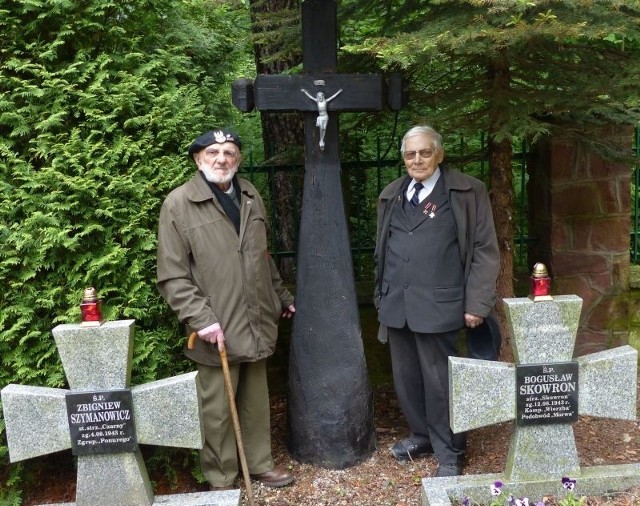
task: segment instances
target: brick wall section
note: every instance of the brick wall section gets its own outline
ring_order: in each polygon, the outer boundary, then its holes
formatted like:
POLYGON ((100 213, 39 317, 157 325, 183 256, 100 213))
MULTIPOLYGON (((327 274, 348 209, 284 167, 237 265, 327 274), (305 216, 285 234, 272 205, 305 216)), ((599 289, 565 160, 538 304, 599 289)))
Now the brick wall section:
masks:
MULTIPOLYGON (((582 145, 565 139, 554 139, 537 144, 529 164, 529 183, 528 190, 530 222, 530 236, 535 238, 529 249, 531 265, 540 260, 546 264, 553 279, 553 294, 576 294, 584 300, 575 353, 578 356, 627 343, 629 335, 629 279, 630 187, 631 169, 629 165, 605 160, 582 145)), ((618 127, 608 129, 604 134, 613 142, 623 142, 631 146, 633 128, 618 127)))

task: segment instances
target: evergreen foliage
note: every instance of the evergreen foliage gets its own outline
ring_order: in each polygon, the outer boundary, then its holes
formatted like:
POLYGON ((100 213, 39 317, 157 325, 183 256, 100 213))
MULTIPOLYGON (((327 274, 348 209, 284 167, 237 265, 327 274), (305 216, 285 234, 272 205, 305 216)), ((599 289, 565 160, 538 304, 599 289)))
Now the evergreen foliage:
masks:
MULTIPOLYGON (((133 385, 172 375, 189 366, 180 359, 184 333, 155 289, 156 229, 160 205, 167 193, 187 179, 195 168, 185 155, 189 141, 206 129, 230 123, 233 113, 229 82, 235 72, 238 28, 246 28, 246 12, 240 5, 194 0, 67 1, 63 0, 0 0, 0 278, 0 387, 13 383, 65 388, 65 377, 50 330, 57 324, 78 322, 80 299, 84 288, 94 285, 103 301, 105 319, 135 319, 137 327, 134 356, 133 385)), ((0 460, 7 463, 6 446, 0 446, 0 460)))
POLYGON ((606 136, 606 128, 612 124, 637 124, 640 119, 636 78, 640 69, 640 1, 604 0, 407 0, 391 2, 362 10, 359 2, 348 2, 351 13, 361 13, 351 34, 352 42, 344 45, 344 51, 374 58, 387 70, 403 70, 410 84, 411 104, 403 114, 410 124, 427 123, 444 132, 462 133, 471 136, 480 131, 487 132, 486 154, 489 159, 491 196, 501 263, 497 286, 499 297, 513 297, 514 237, 514 214, 513 143, 520 138, 532 143, 544 136, 564 137, 579 142, 608 158, 621 158, 630 156, 628 144, 616 146, 606 136), (380 19, 380 9, 386 10, 380 19))
MULTIPOLYGON (((235 77, 255 75, 248 43, 273 46, 263 62, 281 72, 299 72, 299 66, 278 69, 278 61, 300 55, 300 26, 293 3, 262 0, 126 0, 0 0, 0 388, 10 383, 65 387, 65 377, 50 330, 55 324, 79 322, 79 304, 84 287, 95 286, 103 300, 106 319, 136 319, 133 385, 192 369, 181 357, 182 329, 155 289, 156 227, 160 204, 168 192, 190 177, 194 166, 185 158, 188 142, 207 128, 234 123, 245 141, 245 156, 249 161, 251 148, 261 149, 260 113, 239 115, 230 103, 230 83, 235 77), (255 39, 250 38, 248 5, 274 11, 271 16, 253 16, 255 39)), ((605 149, 600 128, 611 123, 636 123, 640 117, 636 77, 640 72, 640 0, 387 0, 383 1, 341 0, 339 72, 403 71, 410 85, 410 105, 394 117, 389 114, 341 114, 342 159, 398 158, 397 136, 417 122, 427 122, 448 135, 447 147, 459 133, 472 140, 486 130, 494 141, 534 140, 544 135, 570 135, 605 149)), ((0 503, 19 503, 19 495, 3 495, 19 486, 20 466, 8 466, 4 421, 0 417, 0 461, 10 476, 0 470, 0 503)), ((378 193, 380 183, 346 172, 367 193, 378 193)), ((484 141, 466 147, 465 153, 490 149, 484 141)), ((365 214, 374 216, 375 198, 365 214)), ((387 175, 394 178, 401 164, 387 175)), ((166 457, 156 459, 168 467, 166 457)))
POLYGON ((359 2, 352 2, 348 9, 351 14, 359 13, 357 25, 352 28, 344 51, 375 57, 385 69, 401 69, 407 74, 411 88, 410 115, 417 120, 424 118, 444 131, 474 133, 488 130, 496 141, 522 139, 533 141, 544 135, 567 135, 583 139, 607 149, 601 141, 599 127, 613 123, 636 123, 640 118, 636 80, 640 67, 640 1, 584 0, 408 0, 399 2, 384 2, 361 12, 359 2), (496 87, 498 73, 504 74, 500 87, 496 87))

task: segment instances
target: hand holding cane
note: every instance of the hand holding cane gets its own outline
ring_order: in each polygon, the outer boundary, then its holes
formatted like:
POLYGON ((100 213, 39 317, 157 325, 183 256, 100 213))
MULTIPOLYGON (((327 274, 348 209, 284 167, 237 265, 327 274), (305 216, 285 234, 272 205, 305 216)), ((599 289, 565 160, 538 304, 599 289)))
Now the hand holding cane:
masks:
MULTIPOLYGON (((246 488, 249 505, 254 506, 252 488, 250 477, 246 460, 237 410, 235 402, 235 396, 231 380, 227 358, 226 349, 223 344, 223 348, 220 351, 220 357, 222 365, 225 386, 229 400, 229 404, 234 428, 239 456, 246 488)), ((189 337, 187 345, 189 349, 193 349, 197 336, 197 332, 193 332, 189 337)))

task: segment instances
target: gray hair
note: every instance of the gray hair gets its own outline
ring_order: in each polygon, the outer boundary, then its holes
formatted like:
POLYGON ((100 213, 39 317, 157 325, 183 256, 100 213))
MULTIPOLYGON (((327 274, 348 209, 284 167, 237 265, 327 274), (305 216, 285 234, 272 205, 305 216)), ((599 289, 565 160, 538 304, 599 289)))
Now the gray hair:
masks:
POLYGON ((408 138, 413 137, 419 135, 425 135, 429 137, 432 141, 434 150, 439 151, 443 150, 443 140, 441 135, 436 130, 429 126, 423 125, 419 125, 411 128, 406 132, 402 139, 401 146, 400 150, 402 155, 404 155, 405 149, 405 142, 408 138))

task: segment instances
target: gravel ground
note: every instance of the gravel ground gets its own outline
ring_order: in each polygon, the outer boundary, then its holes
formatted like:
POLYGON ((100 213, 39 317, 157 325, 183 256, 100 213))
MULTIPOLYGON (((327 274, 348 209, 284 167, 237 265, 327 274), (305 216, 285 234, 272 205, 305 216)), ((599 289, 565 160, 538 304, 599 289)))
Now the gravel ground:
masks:
MULTIPOLYGON (((375 392, 375 421, 377 436, 377 449, 370 458, 358 465, 342 470, 330 470, 300 463, 290 457, 285 444, 286 396, 272 396, 272 417, 274 457, 277 463, 291 469, 296 478, 293 485, 279 489, 268 488, 253 482, 254 506, 421 506, 421 479, 434 475, 437 468, 437 459, 430 457, 403 464, 396 462, 388 450, 397 440, 406 436, 406 425, 392 389, 378 388, 375 392)), ((580 417, 574 428, 581 466, 640 462, 640 423, 636 421, 623 421, 580 417)), ((75 499, 76 470, 70 452, 62 452, 46 458, 35 459, 26 470, 31 479, 26 489, 23 506, 70 501, 75 499)), ((500 473, 504 468, 513 424, 505 423, 471 431, 468 435, 468 449, 463 474, 500 473)), ((198 483, 193 477, 189 466, 191 461, 182 454, 183 458, 172 463, 174 475, 170 476, 163 472, 152 474, 156 495, 207 490, 206 484, 198 483)), ((588 506, 640 506, 640 489, 634 489, 607 497, 588 497, 584 503, 588 506)), ((236 485, 243 491, 242 506, 248 506, 243 480, 239 479, 236 485)), ((556 498, 545 498, 547 506, 557 506, 556 498)), ((575 493, 580 496, 579 483, 575 493)), ((542 498, 533 498, 533 504, 542 498)))

